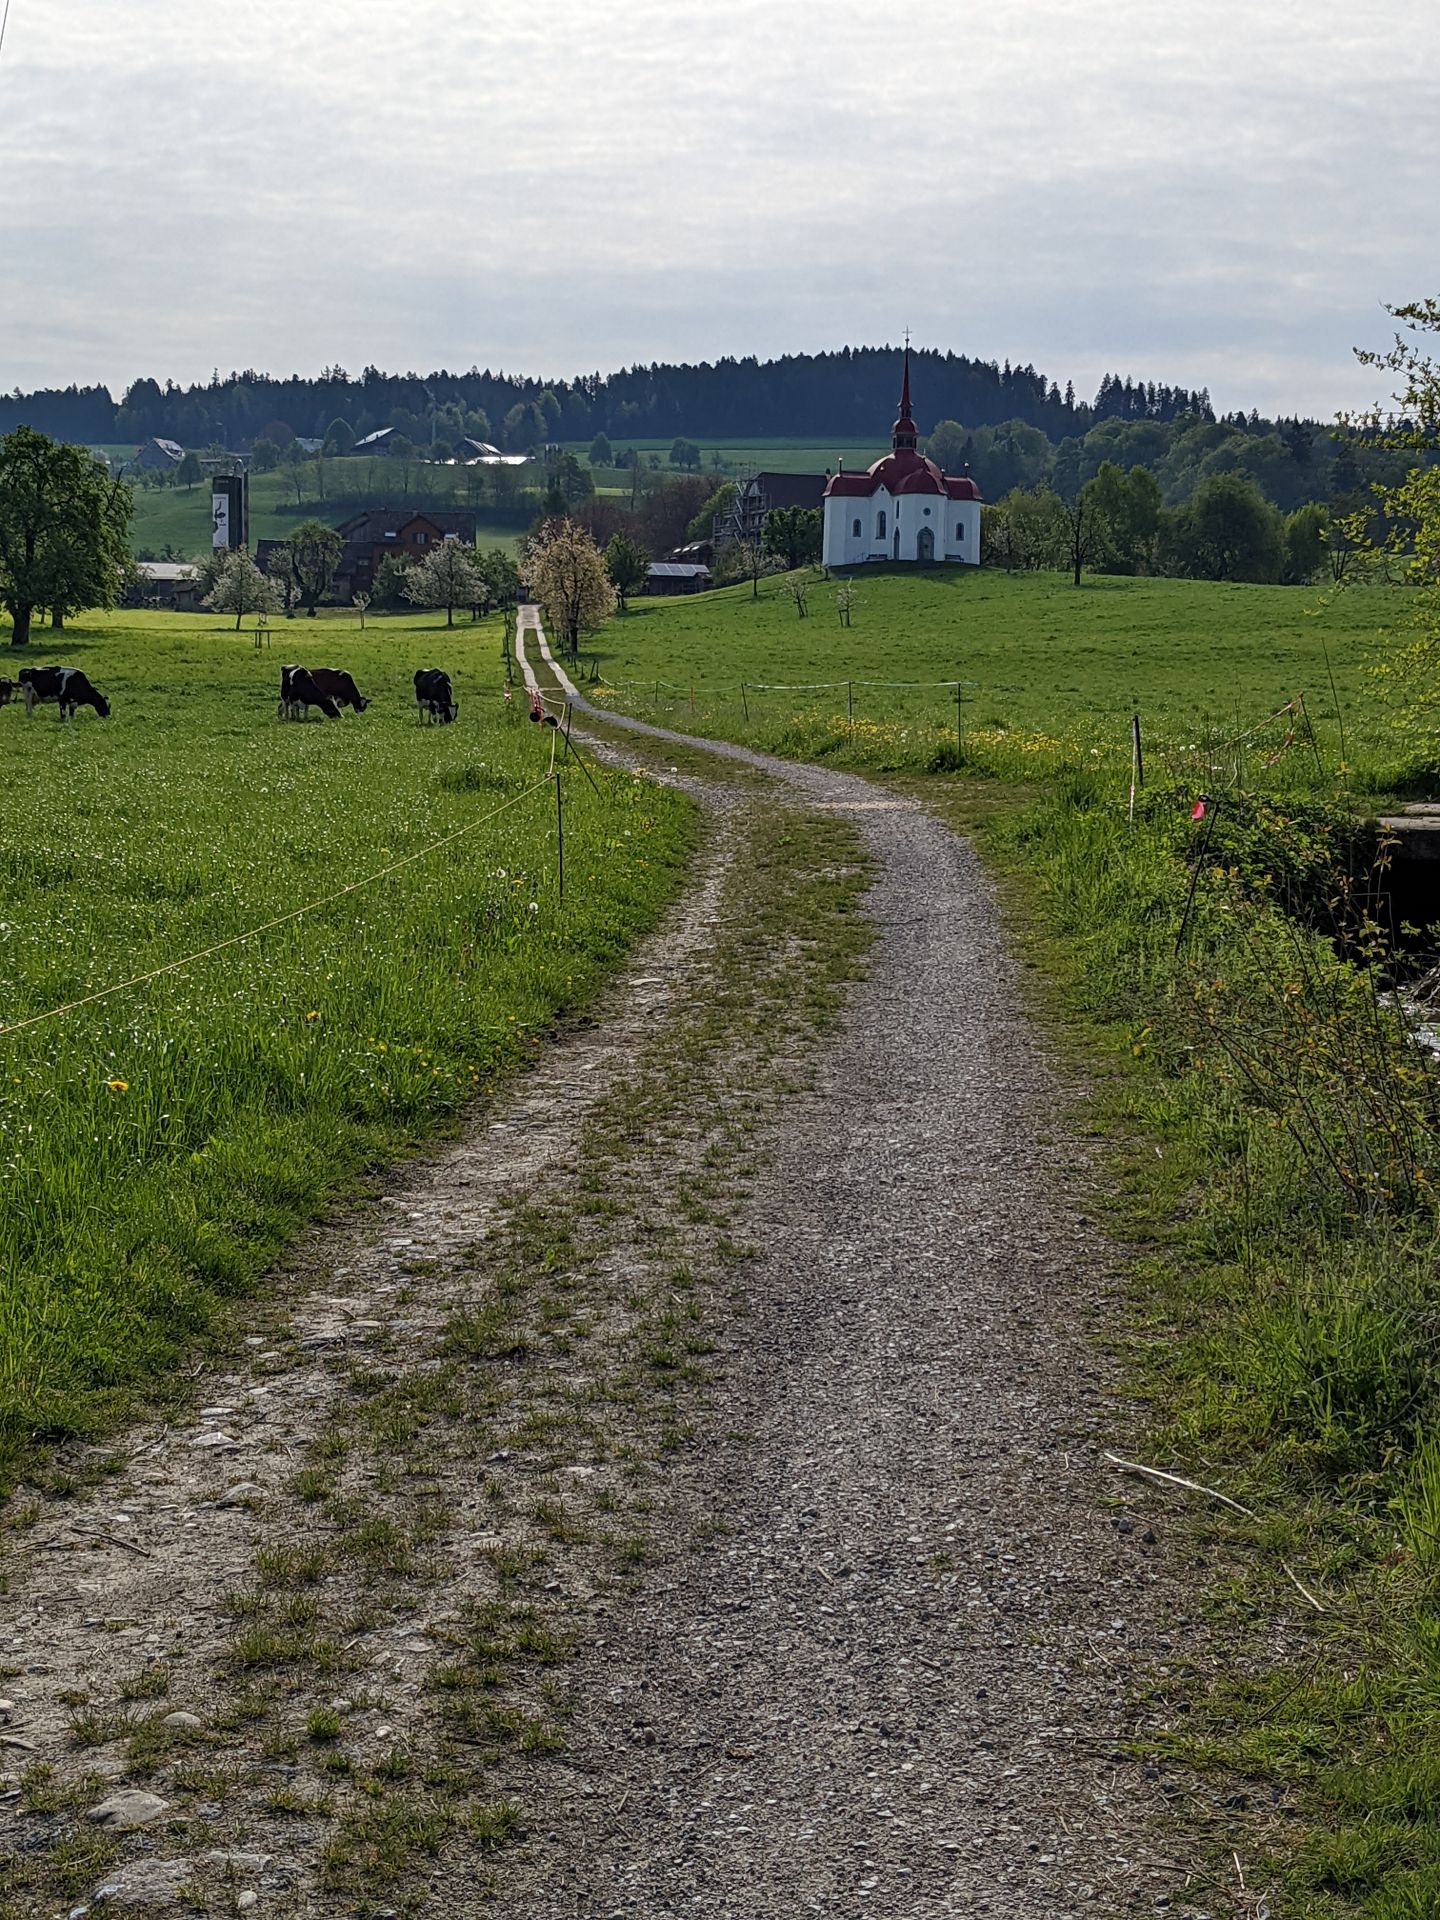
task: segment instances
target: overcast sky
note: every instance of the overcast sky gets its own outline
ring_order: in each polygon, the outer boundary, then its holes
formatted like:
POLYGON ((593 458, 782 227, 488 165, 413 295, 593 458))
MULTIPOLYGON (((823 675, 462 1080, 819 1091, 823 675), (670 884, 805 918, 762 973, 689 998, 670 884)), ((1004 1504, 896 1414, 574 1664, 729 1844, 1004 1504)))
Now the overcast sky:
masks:
POLYGON ((617 0, 405 0, 13 0, 0 65, 0 386, 208 377, 212 369, 501 368, 556 377, 654 359, 695 359, 897 341, 907 325, 921 345, 1025 362, 1089 394, 1105 369, 1209 388, 1218 405, 1318 415, 1383 396, 1350 349, 1388 341, 1384 304, 1436 293, 1440 21, 1434 0, 922 0, 617 0))

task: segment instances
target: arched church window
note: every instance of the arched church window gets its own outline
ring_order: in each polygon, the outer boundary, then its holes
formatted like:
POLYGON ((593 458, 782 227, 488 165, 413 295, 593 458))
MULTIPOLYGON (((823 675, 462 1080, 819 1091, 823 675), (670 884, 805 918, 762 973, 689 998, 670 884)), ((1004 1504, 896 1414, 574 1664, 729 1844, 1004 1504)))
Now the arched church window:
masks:
POLYGON ((963 543, 965 536, 965 530, 964 523, 958 523, 956 529, 956 539, 958 543, 963 543))
POLYGON ((856 518, 853 522, 852 533, 855 538, 861 537, 862 531, 862 524, 860 519, 856 518))
POLYGON ((887 517, 884 510, 880 510, 876 517, 876 539, 885 539, 887 531, 887 517))

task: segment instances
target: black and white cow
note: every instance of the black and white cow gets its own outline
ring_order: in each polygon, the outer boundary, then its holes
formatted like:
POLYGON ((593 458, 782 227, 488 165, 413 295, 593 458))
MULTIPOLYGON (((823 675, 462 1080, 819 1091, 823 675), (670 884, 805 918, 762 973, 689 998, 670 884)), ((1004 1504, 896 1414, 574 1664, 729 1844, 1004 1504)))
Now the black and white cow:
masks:
POLYGON ((289 665, 282 668, 280 699, 277 712, 281 719, 304 719, 310 706, 316 706, 326 718, 340 718, 342 708, 349 706, 359 713, 370 704, 360 695, 350 673, 337 670, 289 665))
POLYGON ((415 697, 421 720, 441 724, 453 723, 458 717, 458 705, 454 699, 451 683, 447 673, 438 669, 416 670, 414 677, 415 697))
POLYGON ((0 676, 0 707, 7 705, 14 696, 17 690, 16 682, 5 676, 0 676))
POLYGON ((71 721, 77 706, 89 706, 102 718, 110 716, 109 701, 94 688, 83 671, 71 667, 45 666, 21 669, 19 683, 28 716, 32 716, 36 704, 56 702, 62 720, 71 721))
POLYGON ((333 698, 321 690, 310 670, 296 665, 288 665, 281 668, 280 697, 276 716, 283 720, 304 720, 310 707, 318 707, 324 717, 334 719, 340 718, 340 708, 333 698))

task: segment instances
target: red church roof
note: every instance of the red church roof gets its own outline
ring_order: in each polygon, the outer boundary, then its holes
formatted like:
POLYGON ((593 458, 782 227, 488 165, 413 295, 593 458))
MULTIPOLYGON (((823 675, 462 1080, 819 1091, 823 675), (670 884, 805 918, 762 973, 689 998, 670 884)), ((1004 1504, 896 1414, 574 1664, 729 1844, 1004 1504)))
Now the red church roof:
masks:
POLYGON ((966 470, 963 476, 946 476, 935 462, 917 452, 918 433, 911 409, 909 351, 907 343, 898 416, 892 428, 892 452, 871 465, 865 474, 838 472, 826 484, 825 497, 869 497, 883 488, 896 498, 902 495, 945 495, 954 500, 981 500, 980 490, 966 470))

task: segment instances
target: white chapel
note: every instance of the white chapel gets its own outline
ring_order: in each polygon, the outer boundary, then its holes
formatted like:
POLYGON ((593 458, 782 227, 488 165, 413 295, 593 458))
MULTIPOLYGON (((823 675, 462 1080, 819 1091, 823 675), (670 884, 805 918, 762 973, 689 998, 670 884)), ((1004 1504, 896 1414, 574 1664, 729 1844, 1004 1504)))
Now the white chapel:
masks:
POLYGON ((918 452, 918 434, 911 410, 909 349, 906 345, 899 415, 892 428, 892 451, 863 473, 840 471, 830 477, 824 492, 822 562, 828 567, 839 568, 884 561, 979 564, 981 554, 981 494, 969 474, 946 476, 934 462, 918 452))

